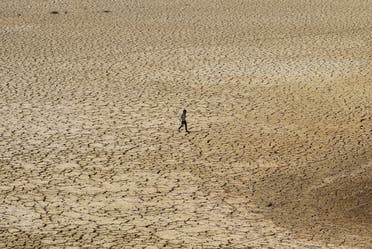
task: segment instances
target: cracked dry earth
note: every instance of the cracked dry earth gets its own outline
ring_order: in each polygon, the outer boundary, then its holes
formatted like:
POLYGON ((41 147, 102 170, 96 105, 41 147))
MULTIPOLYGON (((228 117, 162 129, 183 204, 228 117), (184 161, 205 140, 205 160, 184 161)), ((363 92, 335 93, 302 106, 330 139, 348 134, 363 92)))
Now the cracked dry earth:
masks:
POLYGON ((80 1, 41 1, 1 0, 0 9, 0 248, 372 248, 372 180, 371 133, 372 73, 371 60, 372 2, 368 0, 347 0, 219 1, 206 0, 80 1), (177 131, 179 111, 187 108, 190 134, 177 131))

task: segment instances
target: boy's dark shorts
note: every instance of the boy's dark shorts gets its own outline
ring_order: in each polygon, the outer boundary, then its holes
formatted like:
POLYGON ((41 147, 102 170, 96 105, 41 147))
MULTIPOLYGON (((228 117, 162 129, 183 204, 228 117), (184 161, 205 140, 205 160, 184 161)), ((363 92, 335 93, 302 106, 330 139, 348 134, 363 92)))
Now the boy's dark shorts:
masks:
POLYGON ((181 124, 182 125, 187 125, 187 122, 186 121, 182 121, 181 124))

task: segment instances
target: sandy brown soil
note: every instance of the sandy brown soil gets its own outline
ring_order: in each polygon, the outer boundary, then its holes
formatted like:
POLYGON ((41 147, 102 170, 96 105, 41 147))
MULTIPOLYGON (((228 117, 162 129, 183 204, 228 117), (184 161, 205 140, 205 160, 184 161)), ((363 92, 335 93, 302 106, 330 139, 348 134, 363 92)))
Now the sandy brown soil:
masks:
POLYGON ((323 248, 372 248, 372 144, 371 140, 372 66, 372 2, 368 0, 284 0, 280 1, 252 0, 207 1, 151 0, 137 1, 69 0, 51 1, 1 0, 0 9, 0 248, 323 248), (190 134, 177 131, 179 111, 187 108, 190 134))

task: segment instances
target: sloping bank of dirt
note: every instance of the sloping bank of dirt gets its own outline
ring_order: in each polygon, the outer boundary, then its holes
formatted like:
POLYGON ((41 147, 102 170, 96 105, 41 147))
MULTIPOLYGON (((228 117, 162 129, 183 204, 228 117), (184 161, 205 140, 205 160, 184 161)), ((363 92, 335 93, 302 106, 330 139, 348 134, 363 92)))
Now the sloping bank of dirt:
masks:
MULTIPOLYGON (((372 166, 370 157, 372 153, 371 144, 364 144, 356 139, 353 143, 351 138, 348 148, 340 146, 341 141, 352 137, 350 130, 338 133, 339 141, 323 148, 324 158, 320 156, 317 161, 308 160, 308 162, 301 160, 294 163, 289 163, 273 168, 263 169, 259 179, 255 183, 254 197, 262 204, 266 216, 270 218, 278 225, 289 229, 301 237, 324 241, 328 243, 350 247, 371 248, 372 242, 372 166)), ((318 143, 309 140, 310 148, 319 148, 319 141, 326 142, 329 138, 318 136, 318 143)))

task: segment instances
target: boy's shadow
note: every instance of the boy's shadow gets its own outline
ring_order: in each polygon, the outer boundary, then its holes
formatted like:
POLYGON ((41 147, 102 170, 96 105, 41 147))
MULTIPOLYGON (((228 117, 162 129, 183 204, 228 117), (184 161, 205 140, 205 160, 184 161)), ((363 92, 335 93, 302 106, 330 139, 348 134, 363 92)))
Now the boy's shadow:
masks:
POLYGON ((182 131, 186 134, 184 135, 197 135, 195 136, 200 135, 207 134, 207 132, 202 130, 188 130, 188 132, 182 131))

